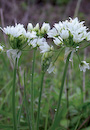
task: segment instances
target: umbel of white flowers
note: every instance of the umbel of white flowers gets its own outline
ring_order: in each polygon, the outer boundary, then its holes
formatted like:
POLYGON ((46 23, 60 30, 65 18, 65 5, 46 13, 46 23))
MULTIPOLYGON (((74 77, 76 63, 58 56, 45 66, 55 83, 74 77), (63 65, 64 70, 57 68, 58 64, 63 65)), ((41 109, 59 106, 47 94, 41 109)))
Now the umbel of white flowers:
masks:
POLYGON ((47 69, 48 73, 49 73, 53 72, 55 67, 53 66, 55 65, 51 65, 53 53, 52 54, 53 49, 54 49, 52 45, 50 47, 48 44, 46 40, 47 34, 48 33, 50 29, 50 25, 47 23, 43 23, 42 27, 40 29, 39 24, 38 22, 34 28, 33 26, 30 22, 27 27, 28 31, 30 32, 34 31, 35 32, 37 37, 36 38, 31 40, 29 44, 29 46, 33 47, 34 48, 40 47, 38 48, 42 51, 40 52, 43 53, 42 58, 42 63, 41 61, 42 67, 42 71, 45 72, 46 72, 47 69))
POLYGON ((34 32, 36 35, 36 37, 34 39, 30 40, 29 44, 28 45, 34 48, 36 47, 40 47, 39 48, 41 51, 41 53, 44 53, 49 51, 52 50, 53 46, 50 47, 47 42, 46 39, 47 33, 48 33, 50 29, 50 25, 47 23, 43 23, 42 27, 40 29, 39 24, 38 22, 34 28, 33 26, 30 22, 27 27, 28 32, 32 32, 30 33, 34 32))
MULTIPOLYGON (((39 48, 41 53, 43 53, 42 59, 43 63, 42 62, 43 68, 43 69, 47 68, 48 72, 52 72, 54 69, 55 68, 52 63, 53 63, 52 60, 51 61, 53 55, 52 51, 54 50, 53 46, 48 44, 46 40, 48 38, 52 38, 54 43, 58 46, 63 47, 65 47, 65 54, 66 58, 68 54, 71 50, 72 51, 70 60, 72 60, 73 54, 75 52, 80 48, 80 45, 84 40, 89 41, 90 41, 90 32, 87 32, 88 28, 87 29, 85 25, 84 27, 84 22, 79 22, 78 18, 73 19, 69 18, 71 19, 62 22, 56 23, 55 23, 53 28, 51 30, 49 23, 43 23, 40 29, 39 23, 38 22, 34 28, 31 22, 27 26, 27 31, 24 27, 24 25, 20 24, 15 24, 15 26, 8 26, 5 28, 4 29, 0 28, 7 36, 8 34, 9 39, 9 43, 11 47, 7 52, 8 57, 13 60, 15 64, 15 58, 19 59, 21 54, 21 52, 26 46, 30 46, 32 49, 37 48, 39 48), (48 63, 46 67, 46 65, 47 61, 49 64, 48 63), (52 56, 49 55, 51 55, 52 53, 52 56)), ((2 51, 2 46, 1 49, 2 51)))
MULTIPOLYGON (((46 37, 48 32, 50 29, 50 25, 47 23, 43 23, 42 27, 41 28, 40 30, 39 25, 40 24, 36 24, 36 25, 34 28, 33 26, 30 22, 27 27, 27 31, 25 30, 24 25, 20 24, 16 24, 15 26, 7 26, 7 27, 3 29, 1 28, 6 35, 8 35, 9 39, 9 43, 11 47, 11 49, 7 50, 7 55, 12 61, 12 62, 16 63, 15 62, 16 57, 18 61, 19 57, 20 59, 22 49, 24 49, 28 44, 32 49, 34 48, 38 48, 42 51, 40 52, 43 53, 49 52, 53 50, 53 46, 49 46, 47 42, 46 43, 46 38, 43 37, 46 37)), ((50 59, 50 58, 51 57, 47 58, 50 59)))
MULTIPOLYGON (((83 22, 79 22, 78 18, 72 19, 73 18, 68 18, 70 19, 62 22, 60 21, 59 23, 55 23, 53 28, 48 32, 48 37, 53 39, 53 42, 58 46, 65 47, 65 57, 67 57, 67 55, 68 55, 70 51, 72 51, 70 59, 71 62, 73 57, 74 52, 77 52, 80 47, 80 45, 84 40, 89 41, 90 41, 90 32, 87 32, 88 28, 85 26, 84 25, 84 20, 83 22)), ((86 67, 87 68, 84 64, 83 69, 81 69, 79 70, 86 71, 86 67)), ((81 66, 82 65, 78 66, 81 67, 81 66)))
POLYGON ((24 25, 20 24, 15 24, 15 26, 7 26, 6 28, 2 29, 5 34, 8 35, 9 41, 9 43, 11 47, 12 48, 7 51, 7 55, 12 61, 12 62, 16 63, 15 62, 16 57, 18 62, 18 58, 19 59, 21 54, 21 50, 28 44, 29 40, 36 37, 36 36, 35 32, 33 32, 31 33, 26 31, 24 27, 24 25))
POLYGON ((90 32, 87 32, 88 28, 87 30, 86 26, 84 26, 84 22, 79 22, 78 18, 72 19, 70 18, 69 22, 68 20, 61 22, 57 23, 57 24, 55 23, 53 28, 48 32, 48 36, 49 38, 53 38, 54 43, 58 46, 62 45, 60 46, 62 46, 75 48, 80 45, 80 43, 84 40, 85 40, 89 41, 90 39, 90 32))

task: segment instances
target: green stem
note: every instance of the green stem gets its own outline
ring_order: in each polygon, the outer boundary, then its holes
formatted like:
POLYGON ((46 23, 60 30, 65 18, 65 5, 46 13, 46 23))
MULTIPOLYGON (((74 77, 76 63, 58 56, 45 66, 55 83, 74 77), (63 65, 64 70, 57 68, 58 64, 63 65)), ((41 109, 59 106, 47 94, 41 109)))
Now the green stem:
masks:
POLYGON ((74 18, 78 16, 78 14, 80 6, 82 0, 78 0, 77 3, 74 15, 74 18))
POLYGON ((90 46, 90 44, 89 44, 85 46, 80 48, 80 50, 85 48, 89 46, 90 46))
POLYGON ((77 52, 76 52, 79 62, 81 63, 80 57, 79 56, 77 52))
POLYGON ((60 49, 59 52, 53 62, 53 65, 55 63, 59 56, 62 51, 63 51, 64 47, 60 49))
POLYGON ((70 52, 67 58, 65 67, 64 71, 61 85, 60 90, 59 98, 57 110, 56 115, 58 114, 61 102, 62 93, 63 91, 64 83, 65 79, 68 66, 69 62, 69 59, 71 55, 71 52, 70 52))
POLYGON ((12 101, 13 115, 13 126, 14 124, 13 129, 13 130, 17 130, 16 118, 16 114, 15 103, 15 87, 16 81, 16 77, 17 63, 17 57, 15 61, 14 71, 13 80, 13 84, 12 97, 12 101))
POLYGON ((17 130, 21 129, 20 128, 20 122, 21 114, 24 102, 25 97, 24 97, 21 105, 20 108, 17 121, 17 125, 18 129, 17 130))
POLYGON ((39 96, 38 108, 37 117, 37 130, 39 130, 39 124, 40 112, 41 99, 42 93, 43 84, 44 76, 44 74, 46 73, 42 72, 41 81, 40 91, 39 96))
POLYGON ((47 111, 45 124, 45 130, 47 130, 48 124, 49 111, 50 106, 50 102, 51 96, 49 92, 47 96, 48 98, 47 111))
POLYGON ((25 101, 26 110, 28 123, 29 127, 29 130, 31 130, 31 127, 29 114, 27 101, 26 96, 26 89, 25 76, 25 70, 24 73, 24 89, 25 101))
POLYGON ((67 125, 69 130, 69 125, 68 120, 70 120, 69 107, 69 88, 68 84, 69 80, 69 68, 67 73, 66 80, 66 97, 67 109, 67 125))
POLYGON ((34 130, 34 84, 33 86, 34 75, 35 61, 36 49, 34 49, 33 55, 33 59, 32 63, 33 61, 32 66, 32 73, 31 86, 31 112, 32 126, 32 130, 34 130))
POLYGON ((57 110, 55 116, 54 122, 50 130, 52 129, 52 130, 56 129, 53 127, 56 125, 54 125, 58 115, 60 109, 61 101, 62 94, 64 86, 64 85, 66 74, 68 67, 69 61, 71 54, 71 52, 70 52, 67 58, 65 67, 64 71, 61 85, 60 90, 58 103, 57 110))

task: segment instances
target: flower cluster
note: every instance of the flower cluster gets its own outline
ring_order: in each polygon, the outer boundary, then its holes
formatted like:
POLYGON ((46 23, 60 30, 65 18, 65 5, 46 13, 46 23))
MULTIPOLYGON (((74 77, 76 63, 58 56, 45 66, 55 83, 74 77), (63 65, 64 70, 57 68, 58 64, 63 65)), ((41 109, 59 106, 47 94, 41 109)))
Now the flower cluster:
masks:
MULTIPOLYGON (((7 26, 7 27, 2 29, 0 26, 0 28, 9 38, 9 43, 11 48, 7 51, 7 54, 10 59, 15 62, 16 57, 18 59, 19 59, 21 55, 21 51, 27 46, 31 48, 32 49, 36 48, 37 50, 38 48, 40 49, 40 53, 42 53, 42 67, 45 72, 47 70, 50 74, 50 72, 54 71, 55 68, 52 61, 54 47, 53 46, 48 44, 47 39, 48 38, 52 38, 54 43, 58 46, 66 48, 65 49, 65 58, 67 58, 67 56, 71 51, 71 56, 69 60, 72 61, 73 54, 79 50, 80 46, 80 45, 84 40, 89 41, 90 41, 90 32, 87 32, 88 29, 85 25, 84 27, 84 22, 80 22, 77 17, 76 19, 69 18, 69 20, 64 21, 57 23, 55 23, 53 28, 51 30, 49 23, 45 23, 45 21, 40 28, 40 26, 38 22, 35 27, 31 24, 33 23, 28 23, 27 27, 27 31, 24 27, 24 25, 20 24, 15 24, 15 26, 7 26)), ((79 64, 80 70, 86 71, 86 67, 87 68, 89 69, 90 68, 85 66, 89 66, 84 62, 80 62, 84 64, 79 64)), ((0 52, 3 51, 3 47, 1 45, 0 48, 0 52)))
POLYGON ((54 48, 52 47, 54 46, 49 46, 49 45, 46 40, 47 34, 50 30, 50 25, 47 23, 43 23, 42 27, 40 29, 38 22, 34 28, 33 25, 30 23, 29 23, 27 28, 29 32, 35 32, 36 34, 36 38, 35 38, 31 40, 30 41, 29 46, 33 47, 34 48, 40 47, 38 48, 42 51, 40 52, 43 53, 42 58, 42 69, 45 73, 46 69, 49 73, 53 72, 54 68, 53 70, 50 66, 51 66, 50 62, 51 64, 53 53, 52 52, 54 48))
POLYGON ((30 22, 27 27, 28 32, 29 32, 33 33, 32 32, 36 33, 36 38, 30 40, 29 45, 33 47, 33 48, 38 47, 40 48, 42 54, 43 53, 44 53, 48 51, 52 50, 53 47, 52 46, 50 47, 46 41, 46 40, 45 36, 46 38, 48 31, 49 33, 50 27, 51 26, 47 23, 43 23, 42 27, 40 28, 39 24, 38 22, 34 28, 33 26, 30 22))
POLYGON ((56 24, 54 24, 54 27, 48 32, 48 36, 49 38, 53 38, 54 43, 59 46, 59 45, 67 47, 72 47, 74 48, 80 45, 80 43, 84 40, 90 40, 90 32, 87 32, 88 28, 87 30, 86 25, 85 27, 83 23, 85 22, 79 22, 78 18, 72 19, 70 18, 69 22, 68 20, 61 22, 60 22, 56 24))
POLYGON ((5 28, 3 30, 4 33, 9 36, 9 40, 10 44, 13 49, 17 49, 21 50, 25 45, 25 44, 29 42, 29 40, 36 37, 36 33, 34 32, 31 33, 26 31, 23 25, 21 24, 17 24, 14 26, 8 26, 5 28))

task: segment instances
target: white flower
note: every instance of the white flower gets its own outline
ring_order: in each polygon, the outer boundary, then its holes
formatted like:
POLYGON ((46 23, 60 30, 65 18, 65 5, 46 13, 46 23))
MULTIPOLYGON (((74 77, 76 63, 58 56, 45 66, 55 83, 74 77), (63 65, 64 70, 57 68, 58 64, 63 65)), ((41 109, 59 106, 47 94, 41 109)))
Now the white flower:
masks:
POLYGON ((39 46, 44 44, 44 42, 46 42, 45 38, 42 38, 38 37, 38 38, 30 40, 29 44, 27 45, 31 45, 33 48, 38 47, 39 47, 39 46))
POLYGON ((8 57, 12 62, 13 63, 15 64, 15 61, 17 57, 17 64, 18 62, 18 61, 21 55, 21 51, 17 49, 11 49, 7 50, 7 55, 8 57))
POLYGON ((61 22, 57 23, 59 24, 55 23, 54 26, 59 33, 60 33, 60 32, 63 28, 63 23, 61 22))
POLYGON ((37 45, 36 42, 37 44, 37 39, 33 39, 32 41, 31 39, 28 45, 30 46, 31 45, 34 49, 37 45))
POLYGON ((4 51, 3 50, 3 46, 0 45, 0 52, 4 51))
POLYGON ((86 63, 86 61, 81 61, 81 64, 79 64, 80 71, 86 72, 85 71, 87 70, 85 69, 90 69, 89 67, 89 63, 86 63))
POLYGON ((17 24, 14 26, 7 26, 7 27, 3 29, 4 33, 8 35, 12 35, 14 37, 19 37, 21 35, 26 35, 26 31, 24 27, 25 26, 21 24, 17 24))
POLYGON ((37 23, 33 30, 37 31, 38 29, 39 31, 39 23, 37 23))
POLYGON ((50 27, 49 23, 43 23, 42 27, 41 28, 41 32, 44 33, 44 32, 48 33, 50 29, 50 27))
POLYGON ((48 69, 47 70, 49 74, 53 72, 54 72, 55 68, 55 66, 51 63, 48 69))
POLYGON ((28 31, 32 31, 33 30, 33 26, 32 23, 28 23, 27 29, 28 31))
POLYGON ((53 38, 58 36, 59 34, 55 28, 53 28, 47 33, 49 38, 53 38))
POLYGON ((26 36, 30 41, 30 39, 38 37, 36 36, 36 32, 32 31, 33 32, 28 32, 27 31, 26 36))
POLYGON ((69 31, 67 30, 62 30, 60 33, 61 38, 63 39, 67 39, 69 36, 69 31))
POLYGON ((61 37, 57 37, 59 38, 54 38, 54 40, 53 40, 56 45, 58 46, 62 44, 63 43, 63 39, 62 41, 61 37))
POLYGON ((48 42, 43 42, 43 44, 39 46, 39 47, 41 51, 41 53, 49 52, 49 51, 53 50, 53 46, 50 47, 47 43, 48 42))

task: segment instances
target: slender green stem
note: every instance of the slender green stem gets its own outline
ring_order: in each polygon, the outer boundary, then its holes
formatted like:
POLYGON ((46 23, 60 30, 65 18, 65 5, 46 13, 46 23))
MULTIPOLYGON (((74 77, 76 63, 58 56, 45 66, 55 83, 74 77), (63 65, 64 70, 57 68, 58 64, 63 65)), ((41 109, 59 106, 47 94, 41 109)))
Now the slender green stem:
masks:
POLYGON ((80 48, 80 50, 85 48, 89 46, 90 46, 90 44, 88 44, 85 46, 80 48))
POLYGON ((70 119, 69 108, 69 88, 68 84, 69 78, 69 68, 67 73, 66 80, 66 97, 67 109, 67 125, 69 130, 69 125, 68 120, 70 119))
POLYGON ((13 126, 14 124, 13 130, 17 130, 16 118, 16 114, 15 103, 15 91, 16 81, 16 77, 17 63, 17 57, 15 61, 14 71, 13 80, 13 84, 12 97, 12 101, 13 115, 13 126))
POLYGON ((79 117, 79 118, 76 125, 74 130, 77 130, 78 126, 79 126, 80 120, 82 116, 82 113, 79 117))
POLYGON ((30 118, 29 115, 28 106, 26 96, 26 85, 25 81, 26 83, 25 78, 25 70, 24 73, 24 89, 25 101, 26 110, 28 123, 29 127, 29 130, 31 130, 30 118))
POLYGON ((63 51, 64 47, 60 49, 59 52, 53 62, 53 65, 55 63, 59 56, 62 51, 63 51))
POLYGON ((23 98, 22 104, 21 104, 19 112, 17 121, 17 125, 18 129, 17 130, 21 129, 20 128, 20 121, 22 109, 24 103, 24 99, 26 98, 23 98))
POLYGON ((47 130, 48 124, 49 111, 50 106, 50 102, 51 96, 49 92, 47 96, 48 98, 47 111, 45 124, 45 130, 47 130))
POLYGON ((81 63, 80 57, 79 56, 77 52, 76 52, 79 62, 81 63))
POLYGON ((77 3, 74 15, 74 18, 78 16, 78 14, 80 6, 82 0, 78 0, 77 3))
POLYGON ((43 84, 44 76, 45 72, 42 72, 41 81, 40 91, 39 96, 38 106, 37 119, 37 130, 39 130, 39 124, 40 112, 41 99, 42 93, 43 84))
POLYGON ((67 58, 65 67, 64 71, 61 85, 60 90, 59 98, 57 110, 56 115, 58 114, 61 102, 62 93, 63 91, 64 83, 65 79, 68 66, 69 62, 69 59, 71 55, 71 52, 70 52, 67 58))
POLYGON ((35 61, 36 49, 34 49, 33 55, 32 68, 32 73, 31 86, 31 112, 32 126, 32 130, 34 130, 34 84, 33 86, 34 75, 35 61))
POLYGON ((64 85, 66 74, 68 67, 69 61, 71 54, 71 52, 70 52, 67 58, 65 67, 64 71, 61 85, 60 90, 58 103, 57 110, 55 116, 54 122, 50 130, 54 130, 55 128, 54 129, 55 124, 54 126, 55 123, 55 119, 56 120, 60 109, 61 101, 62 94, 64 86, 64 85))

